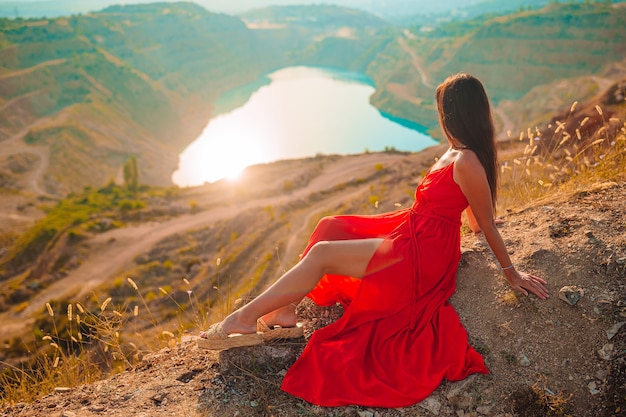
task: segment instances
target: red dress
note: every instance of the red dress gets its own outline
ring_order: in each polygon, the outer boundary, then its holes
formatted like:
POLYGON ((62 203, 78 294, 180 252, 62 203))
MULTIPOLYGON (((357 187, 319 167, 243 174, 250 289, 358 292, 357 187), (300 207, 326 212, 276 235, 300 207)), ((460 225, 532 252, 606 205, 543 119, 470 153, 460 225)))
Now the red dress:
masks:
POLYGON ((453 163, 436 170, 430 170, 416 190, 416 200, 411 208, 374 216, 336 216, 322 219, 313 233, 305 252, 317 241, 381 237, 385 239, 370 261, 365 275, 362 279, 326 274, 308 295, 317 305, 333 305, 340 301, 346 310, 340 319, 314 333, 300 357, 285 375, 282 385, 284 391, 318 405, 326 406, 357 405, 377 407, 399 407, 411 405, 424 399, 436 389, 443 379, 460 380, 473 373, 489 373, 481 357, 468 343, 467 334, 456 312, 448 302, 456 287, 456 272, 460 258, 460 235, 461 213, 469 204, 453 178, 453 163))

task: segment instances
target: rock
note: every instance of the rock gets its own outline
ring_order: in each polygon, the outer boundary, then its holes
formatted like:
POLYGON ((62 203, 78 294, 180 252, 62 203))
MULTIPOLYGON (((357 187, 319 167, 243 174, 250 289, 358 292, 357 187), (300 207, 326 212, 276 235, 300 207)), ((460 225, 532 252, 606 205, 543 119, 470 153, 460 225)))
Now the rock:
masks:
POLYGON ((609 374, 609 371, 606 369, 600 369, 602 370, 598 370, 595 374, 595 376, 598 380, 603 381, 606 379, 609 374))
POLYGON ((585 236, 588 237, 588 243, 593 244, 599 243, 599 241, 594 235, 592 231, 588 230, 589 231, 585 231, 585 236))
POLYGON ((606 360, 610 360, 613 352, 614 346, 613 344, 605 344, 602 348, 597 351, 598 354, 601 359, 606 360))
POLYGON ((220 372, 225 375, 233 375, 242 373, 242 370, 255 373, 261 373, 276 374, 290 367, 295 361, 300 352, 301 348, 300 344, 291 342, 285 345, 270 345, 268 344, 236 348, 220 351, 219 356, 220 372))
POLYGON ((96 405, 89 407, 88 410, 95 413, 100 413, 106 411, 106 407, 103 405, 96 405))
POLYGON ((60 417, 76 417, 76 413, 75 413, 71 411, 63 411, 62 413, 61 411, 60 417))
POLYGON ((464 380, 459 382, 454 383, 449 391, 446 395, 446 397, 451 404, 458 408, 466 409, 474 405, 476 399, 468 392, 471 387, 473 382, 475 378, 475 375, 472 375, 464 380))
POLYGON ((162 405, 165 403, 166 397, 167 397, 169 393, 165 391, 162 391, 158 393, 151 397, 151 400, 157 405, 162 405))
POLYGON ((490 406, 480 406, 476 408, 476 410, 479 414, 488 416, 489 415, 490 415, 492 407, 490 406))
POLYGON ((441 408, 441 403, 436 399, 431 396, 419 403, 419 406, 425 409, 431 413, 438 416, 441 408))
POLYGON ((531 363, 529 359, 526 355, 522 354, 520 354, 517 359, 520 366, 526 367, 530 366, 531 363))
POLYGON ((588 388, 590 392, 592 395, 596 395, 600 393, 600 392, 597 388, 596 382, 593 381, 588 384, 588 388))
POLYGON ((367 411, 358 411, 357 413, 359 417, 374 417, 374 413, 366 410, 367 411))
POLYGON ((62 393, 63 392, 68 392, 72 390, 72 388, 68 387, 55 387, 54 390, 56 392, 62 393))
POLYGON ((608 339, 609 340, 611 340, 617 333, 620 329, 620 328, 626 324, 626 322, 619 322, 614 325, 608 330, 606 332, 608 339))
POLYGON ((555 238, 559 238, 567 236, 571 233, 571 229, 570 221, 566 219, 556 224, 549 225, 548 230, 549 228, 549 233, 550 237, 555 238))
POLYGON ((468 393, 464 392, 460 392, 460 393, 452 398, 451 404, 461 409, 467 409, 471 407, 475 402, 475 398, 471 395, 468 393))
POLYGON ((576 304, 584 294, 584 290, 582 288, 575 286, 564 286, 559 290, 558 297, 567 303, 572 306, 576 304))

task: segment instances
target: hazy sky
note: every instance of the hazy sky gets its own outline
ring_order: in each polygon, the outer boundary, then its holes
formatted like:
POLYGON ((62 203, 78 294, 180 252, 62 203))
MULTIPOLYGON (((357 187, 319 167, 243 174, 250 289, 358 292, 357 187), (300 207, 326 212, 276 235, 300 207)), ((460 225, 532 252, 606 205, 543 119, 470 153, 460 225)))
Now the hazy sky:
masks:
MULTIPOLYGON (((193 0, 213 12, 237 13, 270 5, 307 4, 335 4, 363 9, 372 12, 385 15, 393 15, 412 14, 420 12, 439 12, 457 7, 467 6, 481 2, 477 0, 439 0, 435 2, 428 0, 193 0)), ((66 14, 81 13, 98 10, 113 4, 126 4, 149 3, 156 0, 18 0, 0 0, 0 16, 15 17, 16 13, 22 17, 38 17, 42 16, 53 17, 66 14)), ((495 0, 505 2, 508 0, 495 0)))

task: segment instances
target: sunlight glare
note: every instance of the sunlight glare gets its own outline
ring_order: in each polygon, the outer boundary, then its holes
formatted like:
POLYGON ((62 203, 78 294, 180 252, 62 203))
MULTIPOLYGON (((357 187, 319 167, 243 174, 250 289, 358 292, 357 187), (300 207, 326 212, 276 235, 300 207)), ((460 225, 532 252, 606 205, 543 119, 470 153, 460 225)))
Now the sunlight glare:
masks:
POLYGON ((185 186, 193 186, 200 185, 206 182, 213 182, 223 178, 233 180, 239 177, 246 167, 266 161, 271 157, 261 145, 268 142, 261 134, 249 131, 242 126, 234 132, 232 125, 228 127, 228 132, 221 128, 222 124, 219 118, 212 122, 211 129, 207 129, 203 134, 210 133, 209 140, 197 141, 191 144, 181 155, 179 170, 174 173, 173 178, 175 183, 185 186))

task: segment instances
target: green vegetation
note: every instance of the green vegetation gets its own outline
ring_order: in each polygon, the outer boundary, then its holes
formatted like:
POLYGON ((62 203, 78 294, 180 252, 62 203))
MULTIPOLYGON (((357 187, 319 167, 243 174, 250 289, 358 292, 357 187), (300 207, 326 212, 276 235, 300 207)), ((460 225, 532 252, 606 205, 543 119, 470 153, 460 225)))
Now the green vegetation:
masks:
MULTIPOLYGON (((140 165, 142 182, 154 185, 169 184, 176 165, 174 156, 195 137, 213 114, 232 107, 215 104, 219 97, 233 88, 255 82, 265 73, 287 65, 315 65, 332 66, 365 73, 378 88, 371 102, 388 115, 417 122, 431 131, 438 127, 432 92, 435 84, 449 74, 462 69, 483 78, 493 101, 518 100, 533 88, 560 80, 594 74, 624 56, 626 8, 601 3, 553 4, 544 9, 523 10, 508 16, 483 15, 467 20, 456 20, 422 33, 417 18, 406 31, 366 12, 328 5, 273 7, 242 14, 242 18, 212 13, 192 3, 157 3, 128 6, 114 6, 89 15, 52 19, 0 19, 0 98, 7 103, 0 118, 0 132, 10 136, 26 129, 25 143, 47 148, 51 153, 43 189, 57 196, 102 183, 115 174, 133 154, 140 165)), ((7 187, 16 182, 1 165, 2 181, 7 187)))
POLYGON ((45 250, 50 250, 64 237, 70 237, 70 242, 79 240, 84 233, 101 232, 120 226, 133 218, 133 213, 146 208, 150 205, 150 199, 155 195, 155 191, 145 186, 133 190, 126 187, 120 187, 112 182, 107 185, 98 189, 86 188, 83 192, 72 194, 51 207, 45 208, 47 215, 16 240, 11 249, 0 261, 0 266, 4 275, 10 273, 19 273, 35 263, 45 250))
POLYGON ((137 166, 137 161, 133 155, 123 166, 124 181, 125 187, 133 193, 136 193, 138 188, 139 182, 139 174, 137 166))

